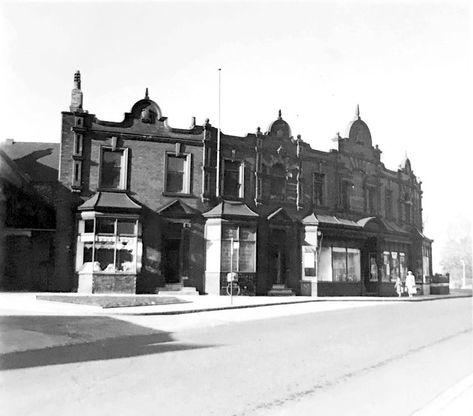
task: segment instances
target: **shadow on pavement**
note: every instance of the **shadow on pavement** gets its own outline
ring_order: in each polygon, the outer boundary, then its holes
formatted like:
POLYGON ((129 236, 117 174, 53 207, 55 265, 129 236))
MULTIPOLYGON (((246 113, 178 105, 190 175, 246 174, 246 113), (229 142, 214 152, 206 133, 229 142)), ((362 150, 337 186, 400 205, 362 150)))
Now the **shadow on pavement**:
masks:
POLYGON ((211 345, 193 345, 176 342, 171 333, 164 331, 159 331, 106 317, 25 316, 13 316, 0 318, 0 331, 3 351, 8 350, 0 355, 0 370, 5 370, 102 360, 133 357, 168 352, 211 347, 211 345))

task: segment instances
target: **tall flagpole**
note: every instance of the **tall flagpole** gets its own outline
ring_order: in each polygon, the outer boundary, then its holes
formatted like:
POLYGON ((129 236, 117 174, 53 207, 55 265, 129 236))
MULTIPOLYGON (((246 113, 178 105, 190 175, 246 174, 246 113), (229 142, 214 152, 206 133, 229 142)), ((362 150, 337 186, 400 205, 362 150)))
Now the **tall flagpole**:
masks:
POLYGON ((217 146, 217 153, 216 176, 216 197, 219 198, 220 196, 220 152, 221 130, 221 67, 218 70, 218 123, 217 146))

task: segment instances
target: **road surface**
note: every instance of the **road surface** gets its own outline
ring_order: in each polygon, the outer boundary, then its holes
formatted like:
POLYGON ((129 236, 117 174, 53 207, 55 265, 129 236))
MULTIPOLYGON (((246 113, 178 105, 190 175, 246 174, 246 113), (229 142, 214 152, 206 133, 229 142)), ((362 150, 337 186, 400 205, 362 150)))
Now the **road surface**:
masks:
POLYGON ((234 310, 168 317, 146 316, 113 318, 101 316, 14 316, 2 318, 1 393, 2 408, 12 415, 135 415, 140 413, 154 415, 314 415, 409 415, 425 406, 443 391, 473 373, 472 352, 472 304, 470 298, 423 302, 379 303, 370 306, 315 312, 316 304, 282 306, 295 309, 292 315, 270 317, 270 307, 266 307, 262 319, 258 319, 259 310, 234 310))

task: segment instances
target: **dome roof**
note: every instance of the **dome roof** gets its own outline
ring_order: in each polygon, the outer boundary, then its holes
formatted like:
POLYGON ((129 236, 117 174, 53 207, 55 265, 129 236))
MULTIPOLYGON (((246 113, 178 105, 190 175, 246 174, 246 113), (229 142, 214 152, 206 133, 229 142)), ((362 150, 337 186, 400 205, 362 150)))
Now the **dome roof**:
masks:
POLYGON ((289 138, 292 137, 291 129, 289 125, 286 121, 282 119, 282 114, 281 110, 279 110, 278 115, 278 119, 277 119, 270 124, 268 128, 268 134, 272 136, 279 137, 289 138))
POLYGON ((162 116, 162 112, 157 103, 150 99, 148 95, 148 89, 146 89, 145 98, 138 101, 134 104, 131 110, 131 114, 132 114, 134 118, 141 118, 145 122, 154 123, 156 119, 160 119, 162 116))
POLYGON ((372 140, 370 131, 366 123, 361 119, 359 110, 359 106, 357 106, 356 118, 351 124, 349 128, 349 132, 348 136, 351 141, 365 145, 372 146, 372 140))

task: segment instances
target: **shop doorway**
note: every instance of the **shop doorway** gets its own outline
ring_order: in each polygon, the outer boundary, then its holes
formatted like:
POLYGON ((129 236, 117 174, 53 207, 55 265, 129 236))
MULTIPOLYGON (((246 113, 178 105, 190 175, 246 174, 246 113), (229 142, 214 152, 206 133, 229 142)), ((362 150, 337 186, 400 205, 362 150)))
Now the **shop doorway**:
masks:
POLYGON ((287 235, 285 230, 280 230, 276 229, 271 231, 270 235, 269 258, 269 271, 272 278, 272 283, 275 285, 286 285, 286 247, 285 249, 287 235))
POLYGON ((377 239, 373 237, 368 239, 365 244, 362 253, 362 274, 364 290, 367 294, 377 294, 379 287, 379 282, 378 269, 379 271, 377 256, 377 239))

